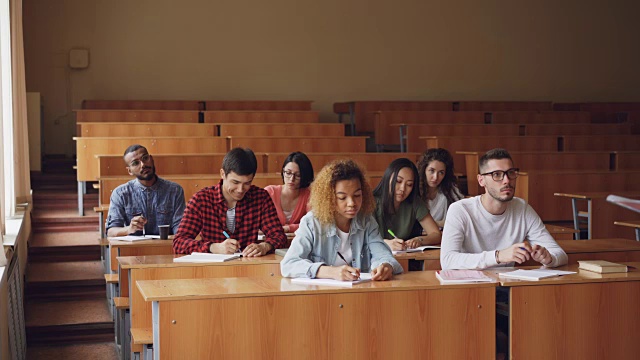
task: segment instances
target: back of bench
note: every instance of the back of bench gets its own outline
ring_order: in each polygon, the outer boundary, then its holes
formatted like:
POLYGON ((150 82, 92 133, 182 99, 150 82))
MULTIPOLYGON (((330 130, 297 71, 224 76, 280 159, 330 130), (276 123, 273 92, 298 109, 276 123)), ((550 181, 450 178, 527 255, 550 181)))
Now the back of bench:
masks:
POLYGON ((128 122, 106 123, 96 123, 91 122, 87 123, 77 123, 79 129, 78 136, 87 137, 123 137, 132 136, 155 137, 167 137, 171 136, 190 137, 218 136, 218 128, 213 124, 185 123, 140 123, 128 122))
POLYGON ((139 144, 147 148, 148 152, 154 155, 166 153, 173 154, 182 152, 187 153, 226 153, 228 150, 228 139, 219 137, 101 137, 73 137, 76 141, 77 167, 77 181, 95 181, 99 176, 99 165, 96 155, 123 155, 126 148, 133 144, 139 144))
POLYGON ((214 123, 218 124, 225 123, 317 123, 319 120, 319 113, 315 111, 204 111, 204 123, 214 123))
POLYGON ((279 152, 301 151, 306 153, 317 152, 366 152, 366 137, 347 137, 343 136, 339 137, 289 137, 283 136, 263 137, 259 136, 251 137, 245 137, 233 136, 227 138, 230 139, 229 144, 230 148, 239 147, 248 147, 257 152, 264 152, 266 153, 279 152))
POLYGON ((563 136, 564 148, 565 151, 640 151, 640 136, 636 135, 592 135, 590 136, 563 136))
MULTIPOLYGON (((353 159, 361 165, 368 171, 373 172, 383 172, 394 159, 401 158, 407 158, 414 162, 418 161, 421 155, 420 153, 388 153, 306 153, 312 164, 316 173, 325 165, 333 160, 342 159, 353 159)), ((284 163, 289 153, 269 153, 267 159, 269 172, 280 172, 284 163)))
POLYGON ((623 135, 631 133, 631 124, 627 123, 613 124, 588 124, 584 123, 582 124, 528 124, 524 125, 526 135, 548 136, 551 135, 623 135))
POLYGON ((374 126, 375 112, 382 111, 409 111, 413 112, 434 111, 452 111, 452 102, 448 101, 358 101, 352 103, 351 106, 354 110, 354 122, 358 133, 367 133, 375 131, 374 126))
POLYGON ((381 111, 372 113, 374 125, 374 135, 376 144, 394 144, 399 142, 399 131, 390 128, 390 124, 431 124, 436 125, 459 124, 485 124, 485 113, 481 112, 463 112, 441 111, 381 111))
POLYGON ((614 169, 619 170, 640 170, 640 152, 615 152, 615 162, 614 169))
POLYGON ((506 112, 491 112, 491 124, 562 124, 567 123, 572 124, 581 123, 585 124, 590 123, 590 115, 588 112, 572 111, 545 111, 541 112, 535 111, 510 111, 506 112))
MULTIPOLYGON (((209 174, 177 175, 163 176, 164 179, 172 181, 179 184, 183 188, 185 196, 185 202, 188 202, 195 193, 206 187, 212 186, 218 183, 220 179, 219 171, 209 174)), ((111 194, 116 187, 134 178, 131 177, 107 177, 99 179, 100 187, 100 205, 109 205, 111 194)), ((252 183, 254 185, 263 188, 269 185, 281 185, 283 182, 280 173, 264 173, 262 174, 256 174, 252 183)), ((378 184, 382 176, 382 172, 368 172, 367 178, 373 189, 378 184)))
POLYGON ((461 163, 463 156, 454 153, 462 151, 471 151, 483 153, 494 148, 504 148, 510 151, 558 151, 558 137, 552 136, 459 136, 455 137, 424 137, 423 145, 417 149, 408 146, 408 152, 422 151, 427 148, 441 147, 446 149, 453 155, 455 164, 461 163))
POLYGON ((198 123, 199 119, 199 111, 167 110, 75 110, 76 114, 76 120, 78 123, 87 122, 134 122, 171 123, 198 123))
MULTIPOLYGON (((608 171, 611 166, 611 152, 605 152, 510 152, 515 166, 526 172, 539 171, 553 172, 554 171, 582 171, 586 170, 599 171, 608 171)), ((459 152, 458 155, 464 155, 464 163, 459 166, 456 164, 456 172, 463 168, 467 177, 467 187, 469 195, 477 195, 483 192, 478 183, 476 176, 479 173, 478 166, 479 157, 485 152, 459 152)))
POLYGON ((82 105, 82 109, 115 109, 148 110, 193 110, 197 111, 201 109, 200 101, 170 100, 83 100, 82 105))
MULTIPOLYGON (((178 153, 176 154, 152 154, 158 176, 163 177, 169 175, 183 175, 213 173, 218 172, 222 165, 225 153, 182 154, 178 153)), ((129 176, 123 160, 122 155, 97 155, 99 166, 99 177, 118 176, 129 176)), ((258 173, 263 173, 267 171, 265 167, 267 155, 263 153, 256 153, 258 164, 258 173)))
POLYGON ((459 110, 462 111, 537 111, 552 111, 552 102, 548 101, 461 101, 459 104, 459 110))
MULTIPOLYGON (((424 141, 419 137, 430 136, 443 136, 448 137, 472 135, 477 136, 511 136, 516 137, 520 135, 521 130, 521 126, 517 125, 503 125, 481 124, 462 124, 458 125, 408 124, 406 130, 406 143, 409 148, 414 149, 419 149, 424 146, 424 141)), ((399 145, 399 136, 394 143, 399 145)), ((391 129, 398 127, 392 126, 391 129)))
POLYGON ((312 101, 205 101, 206 110, 210 111, 213 110, 246 110, 269 111, 310 111, 311 107, 312 101))
POLYGON ((344 124, 334 123, 238 123, 226 124, 224 123, 219 125, 220 129, 220 136, 345 136, 345 131, 344 124))

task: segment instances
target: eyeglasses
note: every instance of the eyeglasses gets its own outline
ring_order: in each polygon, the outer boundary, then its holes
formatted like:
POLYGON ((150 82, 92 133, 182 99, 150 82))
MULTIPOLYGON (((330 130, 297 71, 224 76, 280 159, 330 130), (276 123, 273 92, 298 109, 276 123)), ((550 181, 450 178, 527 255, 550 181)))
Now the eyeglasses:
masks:
POLYGON ((299 179, 301 178, 301 174, 297 173, 294 173, 290 171, 286 170, 284 171, 283 172, 283 176, 290 179, 291 178, 293 177, 295 180, 295 178, 299 179))
POLYGON ((129 165, 129 167, 134 167, 134 168, 139 166, 143 163, 145 163, 150 160, 150 155, 148 154, 144 154, 138 159, 133 160, 129 165))
POLYGON ((498 170, 490 172, 479 174, 483 176, 487 175, 491 175, 491 178, 495 181, 501 181, 504 179, 505 173, 508 178, 508 179, 513 180, 517 178, 519 174, 519 168, 512 168, 505 171, 501 170, 498 170))

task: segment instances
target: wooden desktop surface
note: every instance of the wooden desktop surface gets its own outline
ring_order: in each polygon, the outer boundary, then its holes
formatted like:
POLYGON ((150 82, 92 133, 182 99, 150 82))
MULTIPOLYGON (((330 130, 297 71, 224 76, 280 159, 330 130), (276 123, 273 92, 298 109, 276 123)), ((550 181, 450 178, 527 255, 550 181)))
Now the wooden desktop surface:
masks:
POLYGON ((289 279, 277 277, 149 281, 139 281, 138 286, 148 301, 154 300, 154 349, 161 359, 177 358, 204 359, 213 354, 221 358, 230 358, 327 359, 340 358, 359 359, 382 358, 464 358, 495 359, 495 283, 448 286, 440 285, 432 272, 413 272, 397 276, 394 281, 365 283, 348 288, 296 285, 289 279))
POLYGON ((504 280, 501 285, 510 287, 510 352, 512 359, 637 359, 640 352, 640 305, 640 262, 629 262, 624 264, 636 267, 627 273, 600 274, 578 269, 576 264, 559 268, 578 272, 577 274, 535 281, 504 280))

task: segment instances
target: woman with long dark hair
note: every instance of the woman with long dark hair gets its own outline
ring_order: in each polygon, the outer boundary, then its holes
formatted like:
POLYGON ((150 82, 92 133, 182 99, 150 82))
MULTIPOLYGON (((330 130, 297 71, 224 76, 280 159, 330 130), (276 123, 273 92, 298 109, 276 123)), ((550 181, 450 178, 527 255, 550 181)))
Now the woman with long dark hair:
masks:
POLYGON ((418 163, 418 168, 420 179, 420 195, 424 202, 426 202, 433 218, 440 227, 444 226, 445 221, 448 208, 451 204, 463 198, 457 186, 457 178, 454 173, 454 165, 453 158, 447 150, 442 148, 432 148, 424 152, 418 163))
POLYGON ((418 247, 424 245, 440 244, 441 234, 426 205, 419 195, 417 184, 419 176, 417 168, 411 160, 404 158, 400 158, 391 162, 373 193, 377 203, 376 217, 381 235, 389 247, 395 251, 418 247), (415 234, 416 222, 427 234, 423 236, 419 231, 415 234))

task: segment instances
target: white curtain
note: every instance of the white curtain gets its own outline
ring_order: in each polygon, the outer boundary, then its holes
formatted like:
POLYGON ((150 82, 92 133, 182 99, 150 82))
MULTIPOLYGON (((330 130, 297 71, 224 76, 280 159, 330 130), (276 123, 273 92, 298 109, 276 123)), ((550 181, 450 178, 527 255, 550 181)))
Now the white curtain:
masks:
POLYGON ((14 145, 13 149, 14 155, 14 194, 15 198, 18 203, 31 202, 31 196, 29 147, 26 95, 25 65, 24 56, 23 27, 22 18, 23 0, 10 0, 11 42, 12 83, 13 95, 13 133, 14 145))

